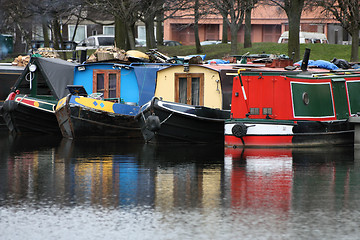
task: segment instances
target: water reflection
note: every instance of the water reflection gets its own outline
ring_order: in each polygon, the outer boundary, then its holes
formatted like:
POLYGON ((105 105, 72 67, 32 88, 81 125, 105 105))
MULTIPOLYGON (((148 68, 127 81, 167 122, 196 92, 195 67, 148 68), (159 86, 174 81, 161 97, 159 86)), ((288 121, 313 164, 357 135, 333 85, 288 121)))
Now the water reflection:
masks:
POLYGON ((49 201, 67 205, 80 204, 94 204, 106 207, 129 206, 146 206, 164 209, 196 207, 206 208, 225 206, 242 209, 274 209, 285 211, 302 204, 307 197, 313 201, 306 201, 320 206, 324 200, 314 198, 314 193, 320 190, 325 194, 341 204, 350 197, 354 181, 360 180, 354 173, 354 155, 350 148, 329 149, 325 154, 324 149, 235 149, 213 146, 165 145, 161 146, 147 145, 140 142, 124 142, 113 140, 101 141, 97 140, 75 141, 64 139, 31 137, 1 138, 2 153, 0 197, 8 203, 15 203, 19 201, 49 201), (337 198, 337 194, 343 197, 341 201, 337 198))
POLYGON ((287 149, 226 149, 225 156, 225 168, 231 191, 229 191, 232 201, 232 206, 240 208, 265 209, 288 211, 291 210, 305 210, 307 211, 322 208, 341 209, 349 206, 355 196, 360 196, 360 191, 358 190, 360 169, 357 160, 354 161, 354 149, 350 147, 337 147, 339 148, 287 149))
POLYGON ((78 141, 51 139, 43 139, 47 145, 34 143, 44 143, 35 138, 23 138, 8 140, 8 157, 2 161, 2 179, 1 198, 12 204, 21 201, 49 201, 53 203, 69 205, 78 204, 93 204, 108 207, 141 205, 153 207, 158 206, 165 209, 169 207, 199 207, 208 202, 206 199, 220 199, 220 185, 224 152, 222 146, 203 146, 191 147, 187 145, 156 146, 143 144, 142 142, 121 142, 113 140, 103 141, 96 140, 78 141), (36 145, 31 152, 22 147, 29 142, 36 145), (216 193, 216 198, 211 196, 216 193))
POLYGON ((231 206, 238 208, 248 208, 260 210, 269 209, 287 211, 290 209, 291 201, 291 195, 293 182, 292 149, 227 149, 225 160, 226 165, 227 163, 228 176, 231 192, 231 206))
MULTIPOLYGON (((140 227, 146 225, 156 231, 166 223, 169 228, 176 228, 179 234, 191 223, 191 232, 207 230, 204 236, 216 238, 222 236, 229 238, 237 236, 236 233, 250 232, 249 238, 261 232, 266 239, 279 233, 283 236, 292 237, 303 234, 316 227, 320 234, 311 237, 331 236, 327 225, 337 213, 341 215, 344 222, 352 222, 360 216, 358 209, 360 196, 360 169, 352 148, 282 149, 236 149, 205 145, 164 145, 160 146, 148 145, 138 142, 94 139, 73 141, 48 137, 13 137, 5 135, 0 137, 0 215, 8 213, 5 209, 30 208, 39 209, 38 215, 56 206, 56 211, 82 208, 85 219, 97 219, 91 209, 98 208, 113 211, 112 215, 121 214, 120 218, 135 218, 132 223, 140 227)), ((16 219, 16 215, 7 214, 7 217, 16 219)), ((169 234, 168 230, 160 230, 164 235, 169 234)), ((62 217, 66 219, 67 212, 62 212, 62 217)), ((103 218, 110 213, 100 213, 103 218)), ((341 230, 337 236, 344 234, 341 230)), ((24 215, 29 216, 25 210, 24 215)))

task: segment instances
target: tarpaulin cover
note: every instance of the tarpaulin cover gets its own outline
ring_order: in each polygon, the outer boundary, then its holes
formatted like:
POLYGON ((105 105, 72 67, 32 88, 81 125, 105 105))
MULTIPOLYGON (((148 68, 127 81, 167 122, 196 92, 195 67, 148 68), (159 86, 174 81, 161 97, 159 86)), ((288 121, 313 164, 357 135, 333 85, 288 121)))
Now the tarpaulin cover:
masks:
POLYGON ((74 78, 74 68, 76 64, 60 59, 56 58, 32 57, 29 64, 28 64, 19 78, 15 84, 16 88, 20 86, 24 81, 28 81, 27 76, 30 72, 29 67, 31 65, 36 65, 37 67, 36 71, 39 71, 38 74, 41 74, 44 79, 45 79, 46 83, 51 90, 53 96, 57 99, 63 98, 69 93, 65 86, 72 85, 74 78))

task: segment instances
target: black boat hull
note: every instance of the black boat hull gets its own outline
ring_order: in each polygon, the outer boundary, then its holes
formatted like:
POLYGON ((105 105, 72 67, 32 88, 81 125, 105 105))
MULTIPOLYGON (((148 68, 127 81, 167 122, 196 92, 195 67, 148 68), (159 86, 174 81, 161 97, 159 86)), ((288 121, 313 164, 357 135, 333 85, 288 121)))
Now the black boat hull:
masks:
MULTIPOLYGON (((42 134, 61 135, 60 129, 59 129, 56 117, 53 111, 49 111, 39 108, 33 107, 17 102, 13 100, 8 100, 4 102, 2 111, 4 120, 7 126, 11 133, 18 134, 42 134)), ((55 107, 55 103, 53 106, 55 107)))
POLYGON ((117 114, 101 111, 97 111, 93 109, 81 107, 81 106, 70 104, 68 102, 64 106, 56 110, 56 115, 61 132, 64 137, 73 139, 77 138, 92 137, 126 138, 137 139, 141 139, 142 137, 138 123, 134 118, 134 116, 117 114))
MULTIPOLYGON (((148 107, 142 109, 136 117, 138 119, 145 142, 150 143, 167 143, 171 142, 186 143, 199 143, 224 144, 224 120, 229 117, 227 112, 221 110, 187 105, 195 109, 194 110, 198 114, 189 114, 182 112, 169 109, 159 105, 159 100, 155 98, 148 107), (209 113, 212 116, 216 116, 215 118, 209 117, 203 117, 198 115, 205 112, 209 113), (158 123, 152 123, 154 116, 158 118, 158 123)), ((186 105, 178 104, 180 106, 185 106, 186 105)), ((172 104, 176 105, 176 103, 168 103, 172 104)))

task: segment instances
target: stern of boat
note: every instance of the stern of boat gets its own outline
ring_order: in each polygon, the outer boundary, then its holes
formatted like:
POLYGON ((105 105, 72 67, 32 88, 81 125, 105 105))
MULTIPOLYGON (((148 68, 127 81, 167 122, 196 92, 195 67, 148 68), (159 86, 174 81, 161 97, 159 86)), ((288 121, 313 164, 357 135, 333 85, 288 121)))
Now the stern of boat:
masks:
POLYGON ((55 113, 61 132, 63 137, 73 139, 74 137, 74 132, 71 120, 71 117, 69 103, 72 96, 70 93, 69 95, 59 100, 56 107, 55 113))

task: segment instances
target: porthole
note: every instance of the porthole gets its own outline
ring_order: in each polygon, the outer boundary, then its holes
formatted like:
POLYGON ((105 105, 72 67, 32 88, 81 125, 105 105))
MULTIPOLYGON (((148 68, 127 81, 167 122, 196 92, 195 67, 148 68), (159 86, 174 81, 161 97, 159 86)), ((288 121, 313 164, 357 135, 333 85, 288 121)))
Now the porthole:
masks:
POLYGON ((302 95, 302 99, 304 104, 307 105, 309 104, 309 96, 307 92, 304 92, 302 95))

